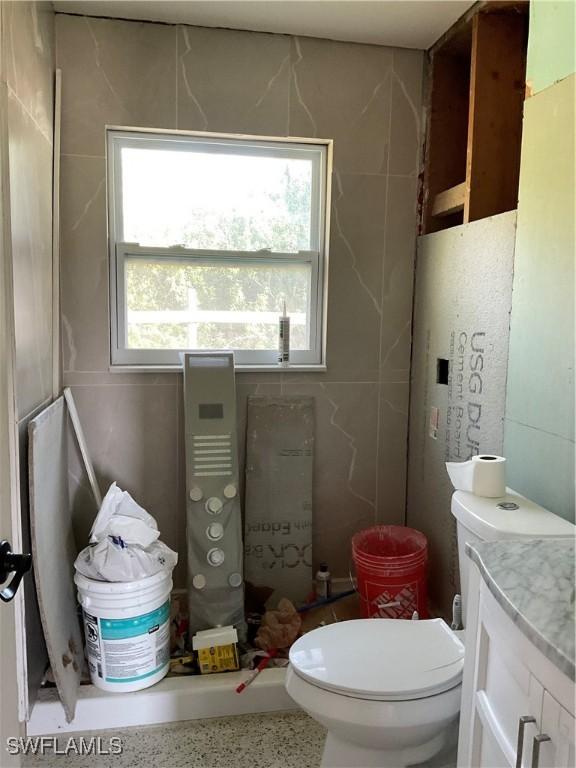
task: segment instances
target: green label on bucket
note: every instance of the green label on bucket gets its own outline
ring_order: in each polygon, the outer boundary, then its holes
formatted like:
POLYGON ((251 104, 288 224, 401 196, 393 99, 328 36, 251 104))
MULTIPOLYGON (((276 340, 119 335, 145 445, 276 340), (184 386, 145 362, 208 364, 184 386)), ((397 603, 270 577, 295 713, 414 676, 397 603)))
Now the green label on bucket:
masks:
POLYGON ((142 615, 124 619, 112 619, 102 618, 100 621, 101 632, 103 640, 118 640, 135 637, 153 632, 156 630, 168 620, 170 611, 169 600, 158 609, 142 615))

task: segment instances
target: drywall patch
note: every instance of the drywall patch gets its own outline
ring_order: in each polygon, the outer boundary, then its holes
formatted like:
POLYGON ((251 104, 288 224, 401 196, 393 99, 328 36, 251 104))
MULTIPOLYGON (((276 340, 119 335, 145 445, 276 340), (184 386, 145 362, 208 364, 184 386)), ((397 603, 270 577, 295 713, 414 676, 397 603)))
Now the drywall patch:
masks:
POLYGON ((509 328, 511 305, 516 212, 514 211, 418 238, 418 250, 414 323, 408 488, 408 525, 423 531, 429 540, 431 564, 430 573, 430 594, 433 607, 448 615, 454 593, 459 590, 459 581, 456 527, 450 511, 452 488, 444 466, 446 461, 463 461, 480 452, 502 453, 509 328), (447 361, 448 375, 439 375, 439 361, 447 361))

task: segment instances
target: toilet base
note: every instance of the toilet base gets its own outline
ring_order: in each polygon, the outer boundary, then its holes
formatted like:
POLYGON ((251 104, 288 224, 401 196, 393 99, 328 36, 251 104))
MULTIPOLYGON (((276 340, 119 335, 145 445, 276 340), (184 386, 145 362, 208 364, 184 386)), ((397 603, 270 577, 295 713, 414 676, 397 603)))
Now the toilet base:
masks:
POLYGON ((429 741, 421 745, 400 750, 383 750, 366 748, 353 743, 344 741, 329 732, 326 739, 320 768, 404 768, 424 762, 434 756, 443 749, 446 741, 446 733, 441 733, 429 741))

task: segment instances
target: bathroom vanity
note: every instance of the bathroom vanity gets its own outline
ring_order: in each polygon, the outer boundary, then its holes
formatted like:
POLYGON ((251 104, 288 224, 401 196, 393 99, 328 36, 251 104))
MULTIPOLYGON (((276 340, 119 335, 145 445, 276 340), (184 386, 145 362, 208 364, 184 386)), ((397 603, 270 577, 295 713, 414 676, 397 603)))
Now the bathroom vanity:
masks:
POLYGON ((463 682, 458 759, 458 767, 510 768, 572 768, 576 763, 575 732, 575 709, 574 538, 514 540, 467 544, 466 551, 471 563, 468 597, 465 664, 463 682))

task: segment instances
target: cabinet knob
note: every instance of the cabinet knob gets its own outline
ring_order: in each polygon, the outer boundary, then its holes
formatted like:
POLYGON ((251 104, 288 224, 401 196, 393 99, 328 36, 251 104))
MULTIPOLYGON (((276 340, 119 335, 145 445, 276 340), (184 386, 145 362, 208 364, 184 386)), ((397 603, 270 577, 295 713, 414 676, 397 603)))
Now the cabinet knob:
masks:
POLYGON ((531 768, 539 768, 540 748, 542 743, 551 741, 551 738, 546 734, 542 733, 535 736, 533 740, 533 744, 532 759, 531 768))
POLYGON ((537 722, 533 716, 525 715, 519 718, 518 729, 517 752, 515 768, 522 768, 522 763, 524 739, 524 731, 527 724, 537 722))

